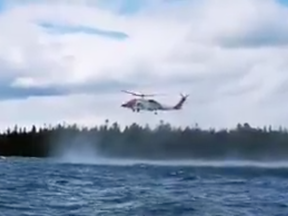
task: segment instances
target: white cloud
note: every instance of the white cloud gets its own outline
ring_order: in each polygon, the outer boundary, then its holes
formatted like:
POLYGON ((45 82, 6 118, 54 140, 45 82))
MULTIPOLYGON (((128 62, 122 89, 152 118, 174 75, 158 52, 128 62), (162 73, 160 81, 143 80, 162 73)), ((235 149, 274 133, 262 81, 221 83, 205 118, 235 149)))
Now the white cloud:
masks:
POLYGON ((188 124, 192 125, 196 122, 205 127, 220 127, 233 126, 240 122, 246 121, 254 125, 281 124, 287 126, 285 95, 285 86, 288 76, 286 72, 288 68, 286 61, 288 40, 288 9, 272 0, 229 0, 182 1, 157 1, 147 1, 146 5, 140 12, 127 16, 116 14, 117 9, 122 7, 119 2, 111 11, 82 1, 46 1, 41 4, 12 4, 5 13, 0 14, 0 67, 1 71, 0 78, 12 78, 12 86, 36 86, 80 84, 111 80, 139 83, 139 90, 156 91, 162 93, 172 93, 171 97, 158 98, 166 103, 176 103, 178 99, 178 92, 186 92, 191 94, 186 107, 180 112, 165 113, 155 116, 150 113, 136 114, 120 108, 120 104, 131 97, 117 93, 110 95, 76 95, 48 97, 38 97, 14 101, 11 100, 0 102, 2 124, 32 124, 68 121, 75 121, 90 124, 98 119, 101 124, 106 118, 126 124, 134 121, 140 123, 154 123, 162 119, 178 125, 188 124), (83 33, 51 34, 36 23, 40 22, 65 25, 83 26, 105 30, 123 32, 130 37, 125 40, 117 40, 97 35, 83 33))

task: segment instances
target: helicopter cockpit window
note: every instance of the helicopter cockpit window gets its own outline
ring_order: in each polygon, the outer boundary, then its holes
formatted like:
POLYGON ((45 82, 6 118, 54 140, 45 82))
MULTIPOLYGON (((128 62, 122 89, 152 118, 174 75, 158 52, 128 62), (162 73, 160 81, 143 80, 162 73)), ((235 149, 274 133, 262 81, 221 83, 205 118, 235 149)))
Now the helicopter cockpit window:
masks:
POLYGON ((156 103, 156 101, 152 99, 147 100, 152 103, 156 103))
POLYGON ((150 102, 148 103, 152 103, 158 106, 161 106, 158 102, 152 99, 147 100, 150 102))

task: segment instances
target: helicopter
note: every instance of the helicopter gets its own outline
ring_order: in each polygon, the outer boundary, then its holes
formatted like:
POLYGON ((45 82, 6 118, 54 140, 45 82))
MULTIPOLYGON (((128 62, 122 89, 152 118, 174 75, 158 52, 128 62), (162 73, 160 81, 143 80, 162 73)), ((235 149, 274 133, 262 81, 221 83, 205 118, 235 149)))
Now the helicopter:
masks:
POLYGON ((130 109, 134 112, 139 112, 143 110, 148 111, 154 112, 154 114, 158 115, 158 111, 165 111, 180 110, 189 95, 186 95, 180 94, 181 98, 175 105, 165 105, 153 99, 147 99, 144 97, 152 97, 157 95, 155 94, 140 94, 125 90, 121 91, 124 92, 140 98, 134 98, 122 104, 121 103, 121 107, 130 109))

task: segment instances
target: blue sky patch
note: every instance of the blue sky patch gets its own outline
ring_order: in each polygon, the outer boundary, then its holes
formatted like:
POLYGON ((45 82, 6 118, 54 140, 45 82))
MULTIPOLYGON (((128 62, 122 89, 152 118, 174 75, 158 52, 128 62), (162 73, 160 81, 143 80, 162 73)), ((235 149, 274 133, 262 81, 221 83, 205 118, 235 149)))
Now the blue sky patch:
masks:
POLYGON ((0 12, 5 11, 6 5, 6 4, 5 0, 0 0, 0 12))
POLYGON ((123 2, 119 10, 119 13, 122 14, 133 14, 138 12, 143 8, 146 6, 147 2, 148 1, 142 0, 124 0, 126 1, 121 1, 123 2))
POLYGON ((288 6, 288 0, 277 0, 278 2, 286 6, 288 6))
POLYGON ((38 24, 42 27, 47 29, 50 33, 55 34, 80 33, 93 34, 101 36, 108 37, 113 39, 117 39, 121 40, 129 38, 128 37, 128 35, 123 32, 116 31, 110 30, 105 30, 96 28, 92 28, 87 26, 80 26, 82 25, 77 26, 73 26, 54 24, 46 22, 41 22, 43 23, 38 24))
POLYGON ((147 4, 147 0, 98 0, 97 5, 101 8, 102 8, 115 10, 115 6, 116 8, 117 13, 127 15, 136 13, 143 9, 147 4))

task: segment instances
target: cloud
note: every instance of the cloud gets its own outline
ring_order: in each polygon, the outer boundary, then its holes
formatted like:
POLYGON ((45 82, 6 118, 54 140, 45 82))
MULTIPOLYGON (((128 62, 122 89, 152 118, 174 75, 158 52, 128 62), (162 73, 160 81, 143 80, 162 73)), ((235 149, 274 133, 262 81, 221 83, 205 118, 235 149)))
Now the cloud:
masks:
POLYGON ((77 33, 82 32, 88 34, 94 34, 106 37, 109 37, 113 39, 125 39, 128 37, 125 33, 121 32, 114 31, 108 30, 104 30, 82 26, 74 26, 56 25, 49 23, 47 23, 43 22, 45 23, 40 23, 39 25, 48 30, 50 34, 66 34, 77 33))
POLYGON ((117 0, 75 1, 6 1, 0 16, 1 33, 0 38, 0 81, 2 90, 0 96, 0 106, 3 117, 3 126, 16 123, 26 124, 51 123, 62 121, 75 121, 90 124, 96 124, 106 118, 124 124, 132 122, 156 124, 161 118, 176 125, 192 125, 196 122, 205 127, 229 127, 246 121, 254 125, 287 125, 286 110, 286 85, 288 78, 286 61, 288 36, 288 9, 283 2, 272 0, 227 0, 205 0, 200 2, 193 0, 155 0, 139 1, 117 0), (131 96, 120 94, 120 89, 126 89, 147 92, 167 93, 169 96, 159 98, 163 103, 174 104, 178 101, 180 92, 192 94, 183 111, 166 113, 155 116, 150 113, 136 114, 119 107, 123 101, 128 100, 131 96))

